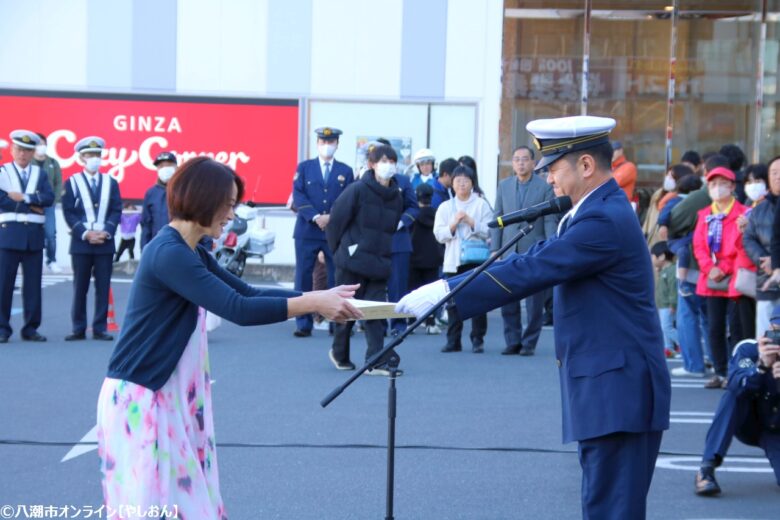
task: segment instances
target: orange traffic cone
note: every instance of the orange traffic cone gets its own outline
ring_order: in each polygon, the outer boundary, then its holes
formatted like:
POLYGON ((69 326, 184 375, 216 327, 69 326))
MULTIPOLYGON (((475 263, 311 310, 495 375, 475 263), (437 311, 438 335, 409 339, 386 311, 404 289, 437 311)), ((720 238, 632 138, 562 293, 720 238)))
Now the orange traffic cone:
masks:
POLYGON ((119 332, 120 329, 115 319, 113 292, 111 288, 109 290, 109 301, 107 317, 107 332, 119 332))

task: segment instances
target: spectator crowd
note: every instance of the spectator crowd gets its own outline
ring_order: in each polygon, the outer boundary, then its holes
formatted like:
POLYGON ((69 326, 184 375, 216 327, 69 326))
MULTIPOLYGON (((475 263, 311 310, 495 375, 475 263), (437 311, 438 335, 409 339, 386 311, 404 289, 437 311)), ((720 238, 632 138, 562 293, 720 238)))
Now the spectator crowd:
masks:
MULTIPOLYGON (((727 390, 707 438, 708 447, 696 483, 697 494, 710 495, 721 491, 713 475, 740 423, 735 417, 751 387, 778 410, 777 390, 768 378, 780 378, 780 351, 772 331, 780 329, 780 164, 780 156, 764 163, 748 164, 744 152, 733 143, 703 154, 690 150, 658 180, 661 187, 650 194, 637 186, 637 167, 629 160, 620 141, 613 148, 613 176, 636 210, 656 272, 656 302, 667 358, 681 358, 682 365, 671 370, 672 376, 703 379, 703 388, 727 390)), ((510 156, 513 174, 498 184, 495 200, 489 201, 480 186, 476 161, 470 156, 440 159, 427 147, 414 153, 411 176, 399 169, 397 153, 389 141, 380 138, 368 145, 366 165, 357 172, 336 158, 341 131, 331 127, 317 128, 317 157, 299 163, 292 184, 292 208, 295 212, 295 289, 301 291, 360 283, 355 298, 395 302, 415 288, 468 271, 481 264, 518 233, 524 223, 491 230, 487 225, 494 217, 550 201, 555 196, 543 170, 535 172, 535 149, 519 145, 510 156)), ((20 337, 26 341, 47 341, 37 330, 41 320, 41 277, 44 265, 52 274, 63 271, 56 261, 56 204, 60 203, 71 235, 70 253, 74 276, 71 341, 87 339, 86 293, 94 279, 95 303, 92 324, 93 339, 112 341, 107 325, 111 272, 126 250, 132 260, 138 225, 143 249, 169 221, 166 188, 178 165, 174 153, 161 152, 155 161, 159 181, 148 190, 140 207, 121 201, 117 181, 99 171, 105 142, 97 136, 84 138, 74 146, 84 169, 63 182, 60 164, 46 153, 46 135, 17 129, 11 133, 11 161, 0 166, 0 343, 9 342, 11 301, 19 264, 23 267, 24 324, 20 337), (115 235, 122 240, 117 252, 115 235)), ((357 329, 366 333, 365 360, 381 349, 384 337, 400 335, 409 325, 408 317, 326 325, 321 316, 303 315, 296 317, 295 337, 311 337, 315 328, 327 328, 333 340, 328 359, 337 370, 353 370, 350 341, 357 329)), ((543 291, 501 308, 505 355, 533 356, 544 324, 552 323, 552 291, 543 291)), ((442 353, 462 352, 464 323, 454 306, 429 318, 419 332, 443 336, 442 353)), ((560 215, 546 215, 507 254, 524 253, 535 243, 557 236, 560 215)), ((487 316, 472 316, 469 337, 472 353, 486 352, 487 316)), ((750 438, 765 449, 780 483, 780 436, 750 438)), ((779 414, 761 423, 780 431, 779 414)), ((390 375, 388 368, 377 366, 369 374, 390 375)))

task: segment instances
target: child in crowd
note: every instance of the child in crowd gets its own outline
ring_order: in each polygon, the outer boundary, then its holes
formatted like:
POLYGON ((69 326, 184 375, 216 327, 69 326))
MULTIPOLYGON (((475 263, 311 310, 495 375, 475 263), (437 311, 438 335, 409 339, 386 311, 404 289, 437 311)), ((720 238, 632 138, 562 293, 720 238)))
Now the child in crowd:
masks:
MULTIPOLYGON (((692 192, 701 189, 703 183, 700 177, 693 175, 686 175, 677 181, 677 196, 670 200, 661 212, 658 219, 659 232, 659 236, 666 240, 668 235, 668 227, 670 223, 672 209, 692 192)), ((678 278, 682 280, 686 280, 691 263, 692 255, 691 247, 692 243, 693 231, 682 237, 674 239, 669 239, 667 244, 673 255, 677 256, 678 278)), ((696 283, 695 277, 691 283, 696 283)))
POLYGON ((655 298, 663 333, 666 357, 677 357, 677 342, 677 333, 674 322, 674 318, 676 310, 677 296, 676 268, 674 260, 674 256, 670 250, 666 241, 659 241, 651 247, 652 261, 657 273, 657 281, 655 289, 655 298))
MULTIPOLYGON (((412 230, 412 246, 413 250, 410 260, 409 291, 439 279, 439 271, 443 262, 443 247, 436 239, 433 232, 433 228, 436 212, 431 204, 434 191, 430 184, 422 183, 417 186, 416 194, 420 212, 412 230)), ((435 322, 435 316, 430 316, 426 322, 426 334, 439 334, 441 331, 435 322)))
POLYGON ((121 241, 113 262, 115 263, 119 261, 125 250, 129 253, 130 260, 134 260, 134 250, 136 238, 136 231, 141 219, 141 212, 138 207, 133 204, 128 202, 124 206, 120 220, 120 233, 121 241))

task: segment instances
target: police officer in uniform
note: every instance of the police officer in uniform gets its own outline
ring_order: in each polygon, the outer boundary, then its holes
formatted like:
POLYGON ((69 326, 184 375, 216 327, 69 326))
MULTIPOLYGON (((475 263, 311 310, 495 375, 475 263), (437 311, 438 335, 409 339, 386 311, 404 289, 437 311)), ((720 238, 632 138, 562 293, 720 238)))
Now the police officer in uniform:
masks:
POLYGON ((15 280, 19 265, 22 264, 23 278, 22 294, 24 313, 24 324, 21 333, 22 340, 42 342, 47 339, 36 331, 41 324, 41 286, 44 240, 44 208, 50 207, 54 201, 54 194, 47 175, 37 165, 32 164, 35 148, 41 141, 37 134, 26 130, 16 130, 10 133, 12 162, 4 164, 0 170, 0 343, 7 343, 12 331, 10 323, 11 309, 15 280))
MULTIPOLYGON (((392 247, 392 269, 388 285, 388 301, 397 301, 408 292, 412 246, 411 229, 418 216, 420 211, 415 191, 408 176, 402 173, 398 173, 393 176, 402 194, 403 202, 403 212, 396 232, 393 236, 392 247)), ((391 335, 395 337, 404 331, 407 325, 407 319, 394 318, 390 320, 391 335)))
MULTIPOLYGON (((718 495, 722 491, 715 477, 715 468, 721 465, 734 435, 745 444, 763 448, 775 475, 776 482, 780 486, 780 347, 780 341, 763 337, 758 340, 745 340, 737 344, 729 365, 728 387, 720 402, 707 434, 703 459, 695 480, 695 494, 702 496, 718 495)), ((780 331, 780 304, 773 309, 770 323, 773 331, 780 331)))
POLYGON ((62 202, 65 219, 71 230, 71 242, 70 249, 74 278, 74 292, 71 313, 73 329, 71 334, 65 337, 66 341, 82 340, 86 338, 87 318, 87 295, 91 277, 95 278, 95 308, 92 325, 93 339, 110 341, 114 338, 107 333, 107 315, 113 255, 115 251, 114 236, 121 217, 122 205, 118 183, 109 174, 100 174, 101 155, 106 143, 101 137, 91 136, 80 140, 74 147, 85 167, 83 171, 74 175, 66 182, 62 202))
MULTIPOLYGON (((578 441, 582 480, 582 517, 642 520, 646 517, 646 501, 664 429, 668 429, 671 392, 670 379, 664 356, 662 333, 654 300, 653 272, 646 244, 633 208, 611 174, 612 151, 608 135, 616 123, 612 118, 579 116, 533 121, 527 125, 542 156, 535 169, 549 167, 548 181, 557 196, 569 196, 575 206, 562 218, 555 236, 535 245, 523 254, 513 254, 491 266, 451 299, 464 320, 554 286, 555 328, 555 351, 561 386, 564 442, 578 441)), ((440 280, 411 292, 398 303, 395 310, 422 316, 469 273, 445 281, 440 280)))
MULTIPOLYGON (((316 128, 318 157, 301 162, 298 166, 293 181, 293 203, 297 210, 297 218, 294 232, 296 260, 295 289, 299 291, 310 291, 312 287, 312 274, 318 253, 322 251, 325 257, 328 277, 328 286, 333 287, 335 278, 332 255, 326 240, 325 231, 329 221, 331 205, 342 192, 354 180, 353 169, 345 164, 334 159, 342 130, 330 127, 316 128)), ((294 333, 295 337, 307 337, 312 335, 313 319, 312 314, 296 317, 296 329, 294 333)))
POLYGON ((167 204, 167 184, 175 172, 177 165, 177 158, 173 153, 168 151, 159 153, 153 162, 157 170, 158 181, 144 193, 141 222, 142 229, 141 236, 141 250, 158 233, 161 228, 169 223, 169 218, 167 204))

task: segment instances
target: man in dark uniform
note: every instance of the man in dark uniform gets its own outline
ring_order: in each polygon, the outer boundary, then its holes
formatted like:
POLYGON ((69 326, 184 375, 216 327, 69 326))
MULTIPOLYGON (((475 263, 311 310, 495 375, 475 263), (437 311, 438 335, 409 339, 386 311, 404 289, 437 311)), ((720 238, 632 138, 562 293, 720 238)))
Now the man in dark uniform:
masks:
POLYGON ((141 235, 141 246, 142 250, 161 228, 169 223, 166 186, 175 171, 177 166, 177 158, 172 152, 162 152, 155 158, 154 165, 157 169, 158 181, 148 189, 144 196, 141 221, 142 230, 141 235))
MULTIPOLYGON (((397 301, 408 292, 410 265, 412 249, 411 229, 419 214, 419 207, 415 191, 409 178, 404 174, 398 173, 393 176, 402 194, 403 202, 403 212, 392 241, 392 269, 388 285, 388 301, 397 301)), ((407 326, 407 320, 395 318, 390 320, 391 335, 394 337, 403 332, 407 326)))
POLYGON ((86 339, 87 317, 87 295, 91 277, 95 278, 95 308, 92 325, 93 339, 110 341, 114 338, 107 333, 107 315, 113 255, 115 251, 114 236, 121 217, 122 205, 118 183, 109 174, 100 174, 101 155, 106 143, 102 138, 91 136, 80 140, 74 147, 85 167, 83 171, 74 175, 66 182, 62 201, 64 217, 71 230, 71 242, 70 249, 74 278, 74 292, 71 313, 73 326, 72 333, 66 337, 66 342, 86 339))
MULTIPOLYGON (((734 435, 745 444, 763 448, 775 473, 776 482, 780 486, 780 359, 780 341, 765 336, 757 340, 746 340, 737 344, 729 365, 728 387, 720 402, 706 437, 706 442, 702 463, 695 480, 695 494, 702 496, 718 495, 722 491, 715 477, 715 469, 722 464, 734 435)), ((773 331, 780 331, 780 304, 773 309, 770 323, 773 331)))
MULTIPOLYGON (((296 260, 295 289, 301 291, 311 291, 313 282, 312 275, 318 253, 322 251, 325 257, 328 276, 328 287, 334 287, 334 269, 332 255, 326 240, 325 233, 332 204, 342 192, 354 179, 352 167, 333 159, 342 131, 331 127, 316 128, 318 157, 301 162, 297 167, 293 180, 293 203, 298 212, 294 232, 296 260)), ((296 317, 296 329, 294 333, 295 337, 307 337, 312 335, 313 319, 312 314, 296 317)))
POLYGON ((432 185, 434 190, 434 194, 430 205, 435 209, 437 209, 441 203, 450 199, 450 191, 452 184, 452 174, 454 170, 458 165, 458 162, 452 158, 447 158, 440 163, 439 166, 438 177, 434 181, 432 185))
POLYGON ((16 275, 21 263, 23 274, 22 294, 24 311, 24 325, 21 332, 22 339, 28 341, 46 341, 45 337, 37 332, 41 322, 41 286, 44 239, 45 209, 54 203, 54 195, 46 173, 38 166, 32 163, 35 147, 42 142, 35 133, 25 130, 14 130, 10 135, 12 141, 11 152, 13 161, 3 165, 0 169, 0 343, 7 343, 12 333, 10 322, 12 301, 16 275))
MULTIPOLYGON (((662 333, 654 301, 653 271, 642 231, 631 205, 611 175, 612 150, 608 136, 616 122, 610 118, 579 116, 530 122, 527 127, 542 155, 536 169, 549 167, 548 181, 558 196, 570 196, 575 206, 561 219, 556 236, 534 245, 525 254, 513 254, 493 265, 451 299, 464 320, 554 286, 555 328, 555 351, 561 386, 564 442, 578 441, 582 475, 582 510, 584 518, 614 518, 638 520, 646 518, 646 499, 660 446, 662 431, 668 429, 671 391, 670 379, 664 356, 662 333)), ((469 273, 428 284, 402 298, 395 310, 422 316, 469 273)))

